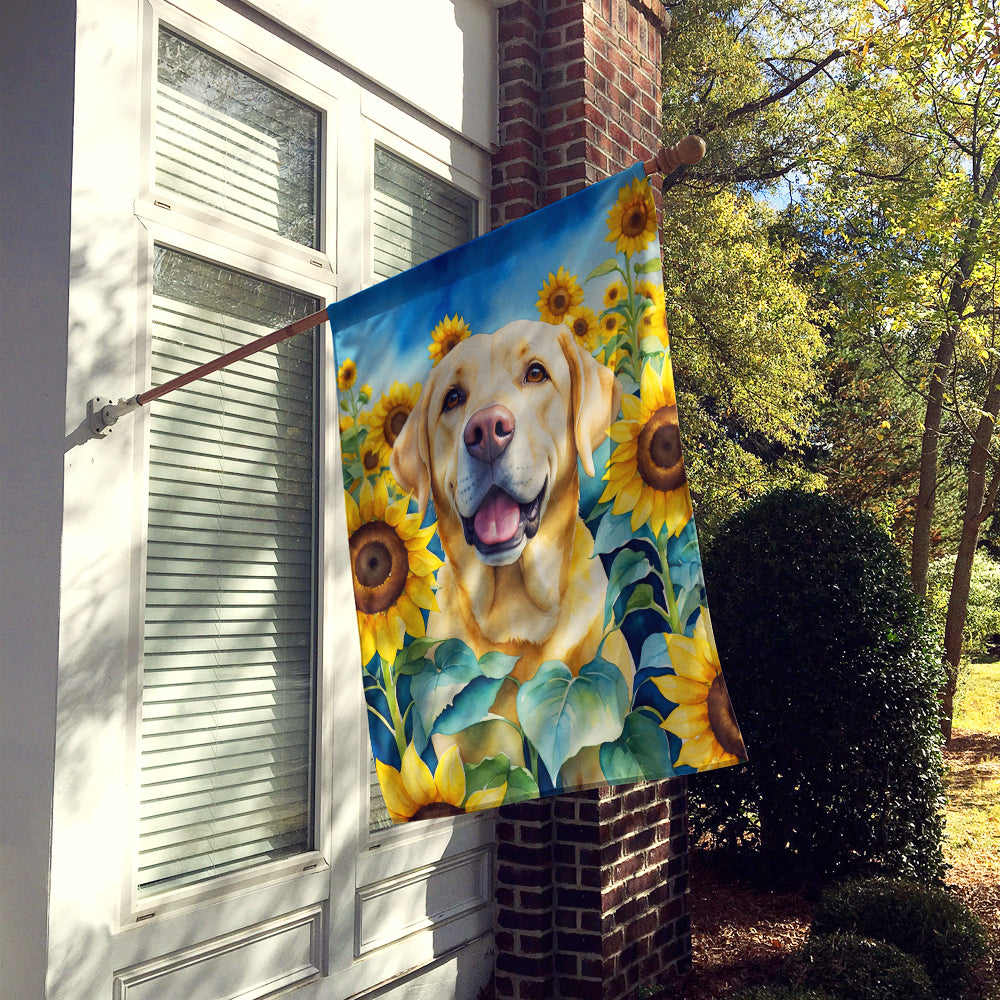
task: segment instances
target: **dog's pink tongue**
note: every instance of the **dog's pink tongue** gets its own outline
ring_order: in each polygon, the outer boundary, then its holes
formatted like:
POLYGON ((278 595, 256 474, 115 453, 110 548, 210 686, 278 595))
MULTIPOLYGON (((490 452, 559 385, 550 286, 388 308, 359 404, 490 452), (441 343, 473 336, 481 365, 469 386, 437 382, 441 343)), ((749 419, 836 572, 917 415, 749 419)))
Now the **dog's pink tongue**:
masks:
POLYGON ((505 492, 495 489, 484 500, 475 516, 474 523, 476 534, 483 543, 490 545, 501 544, 513 538, 517 531, 520 523, 520 506, 505 492))

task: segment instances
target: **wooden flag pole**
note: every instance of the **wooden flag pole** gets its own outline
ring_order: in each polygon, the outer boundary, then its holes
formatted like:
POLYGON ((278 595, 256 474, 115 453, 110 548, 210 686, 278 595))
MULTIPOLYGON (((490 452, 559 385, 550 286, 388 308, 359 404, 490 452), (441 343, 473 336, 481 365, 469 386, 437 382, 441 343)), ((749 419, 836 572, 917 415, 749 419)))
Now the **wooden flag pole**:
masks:
MULTIPOLYGON (((88 421, 92 434, 97 437, 107 436, 119 417, 192 382, 298 334, 319 326, 327 319, 327 309, 322 309, 191 370, 160 385, 116 402, 102 397, 95 397, 87 402, 88 421)), ((706 144, 700 136, 689 135, 670 147, 660 147, 655 156, 643 162, 644 171, 648 175, 656 173, 669 174, 683 165, 691 165, 700 161, 705 154, 706 144)))

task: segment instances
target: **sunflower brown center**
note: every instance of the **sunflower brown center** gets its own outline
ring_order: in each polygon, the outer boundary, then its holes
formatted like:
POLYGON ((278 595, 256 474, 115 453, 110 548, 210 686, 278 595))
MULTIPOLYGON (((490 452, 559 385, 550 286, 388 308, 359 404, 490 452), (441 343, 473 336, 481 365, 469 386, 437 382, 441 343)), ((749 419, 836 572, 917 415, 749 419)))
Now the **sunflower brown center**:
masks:
POLYGON ((383 423, 383 434, 387 444, 392 445, 400 433, 410 413, 410 406, 401 404, 392 408, 388 413, 383 423))
POLYGON ((421 807, 415 812, 411 818, 413 820, 421 820, 449 816, 462 815, 464 810, 445 802, 434 802, 421 807))
POLYGON ((726 684, 720 672, 713 681, 707 697, 707 708, 710 724, 715 737, 725 751, 746 760, 747 754, 743 739, 734 715, 726 684))
POLYGON ((622 219, 622 231, 625 236, 630 237, 635 237, 640 235, 645 232, 648 217, 645 204, 639 203, 632 206, 622 219))
POLYGON ((364 452, 363 463, 366 472, 374 472, 379 466, 379 457, 377 452, 373 450, 364 452))
POLYGON ((362 524, 350 538, 350 554, 354 584, 355 598, 358 610, 365 614, 374 614, 385 611, 393 605, 405 588, 409 567, 406 547, 393 528, 381 520, 362 524))
POLYGON ((571 328, 573 335, 578 338, 582 338, 586 337, 589 331, 589 325, 585 317, 579 317, 573 320, 571 328))
POLYGON ((563 289, 558 289, 553 291, 549 298, 549 302, 550 310, 555 314, 561 314, 567 312, 570 306, 570 301, 568 293, 563 289))
POLYGON ((655 489, 663 491, 676 490, 686 483, 686 475, 681 449, 677 409, 676 405, 662 407, 653 414, 640 432, 637 443, 637 469, 644 482, 655 489))
POLYGON ((448 353, 456 347, 460 341, 460 338, 456 335, 449 335, 444 341, 442 345, 444 354, 448 353))

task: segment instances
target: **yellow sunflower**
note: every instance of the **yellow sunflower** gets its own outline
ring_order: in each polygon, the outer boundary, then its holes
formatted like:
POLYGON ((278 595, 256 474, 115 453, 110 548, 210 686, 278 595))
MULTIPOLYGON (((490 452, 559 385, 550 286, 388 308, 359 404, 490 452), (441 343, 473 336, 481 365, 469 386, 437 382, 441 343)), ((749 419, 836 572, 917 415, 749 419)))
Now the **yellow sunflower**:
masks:
POLYGON ((638 283, 636 291, 651 301, 652 305, 645 310, 640 319, 638 328, 640 344, 645 337, 654 337, 666 348, 669 344, 665 315, 665 296, 662 285, 647 281, 638 283))
POLYGON ((555 274, 549 273, 548 278, 539 291, 537 305, 542 321, 557 325, 563 323, 568 312, 583 302, 584 291, 577 281, 577 276, 568 274, 562 266, 555 274))
POLYGON ((599 325, 599 320, 593 309, 585 306, 579 306, 567 312, 565 321, 573 335, 576 342, 589 353, 593 352, 597 345, 599 325))
POLYGON ((420 382, 410 386, 395 381, 388 393, 384 393, 371 411, 364 414, 362 418, 370 429, 366 443, 372 448, 378 450, 380 464, 387 466, 392 447, 410 413, 415 406, 421 391, 420 382))
POLYGON ((614 311, 602 316, 599 322, 599 329, 602 337, 605 342, 609 341, 620 329, 622 316, 614 311))
POLYGON ((611 511, 618 515, 631 510, 631 524, 633 531, 648 520, 656 536, 667 524, 670 534, 679 535, 693 514, 681 447, 675 392, 670 362, 665 359, 659 374, 649 362, 643 368, 640 385, 640 397, 625 393, 622 399, 623 418, 612 425, 609 435, 616 445, 609 459, 604 478, 608 483, 599 501, 615 500, 611 511))
POLYGON ((605 241, 616 241, 616 252, 621 252, 631 255, 645 250, 656 234, 657 226, 655 206, 649 181, 644 178, 633 178, 629 185, 620 189, 617 201, 608 214, 607 224, 610 231, 605 241))
POLYGON ((620 304, 623 300, 627 299, 627 289, 622 281, 616 280, 605 289, 603 302, 605 309, 610 309, 620 304))
POLYGON ((677 706, 660 726, 684 740, 675 766, 687 765, 702 770, 731 765, 747 758, 746 749, 735 718, 709 625, 707 608, 702 608, 693 636, 664 634, 674 674, 654 677, 653 681, 666 699, 677 706))
POLYGON ((339 391, 346 391, 354 385, 357 377, 357 368, 355 362, 348 358, 341 365, 338 370, 337 383, 339 391))
POLYGON ((457 814, 501 805, 507 789, 506 783, 497 788, 485 789, 472 793, 466 802, 466 783, 463 763, 457 746, 452 745, 443 753, 433 774, 410 743, 406 748, 399 770, 376 759, 376 768, 384 800, 393 821, 397 823, 457 814))
POLYGON ((437 526, 421 527, 421 515, 408 513, 409 496, 390 504, 385 478, 380 476, 374 487, 367 479, 362 482, 358 502, 347 492, 346 500, 350 558, 363 663, 367 664, 377 652, 384 659, 391 662, 402 647, 407 633, 415 637, 425 636, 425 624, 421 609, 436 610, 437 606, 433 591, 434 575, 443 562, 426 548, 437 526))
POLYGON ((432 341, 428 348, 429 354, 432 360, 432 367, 437 365, 455 346, 470 335, 471 330, 468 324, 456 313, 454 317, 447 316, 431 330, 432 341))
POLYGON ((340 414, 338 423, 340 432, 342 434, 349 430, 353 427, 355 422, 353 417, 349 414, 343 413, 340 414))

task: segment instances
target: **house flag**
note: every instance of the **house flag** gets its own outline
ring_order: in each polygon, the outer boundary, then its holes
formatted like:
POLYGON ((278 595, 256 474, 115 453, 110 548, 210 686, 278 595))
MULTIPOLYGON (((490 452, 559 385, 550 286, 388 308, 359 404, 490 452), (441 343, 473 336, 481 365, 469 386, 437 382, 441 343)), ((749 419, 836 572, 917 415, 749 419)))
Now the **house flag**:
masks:
POLYGON ((372 750, 385 804, 396 823, 485 808, 565 791, 685 774, 735 764, 746 756, 724 684, 706 602, 698 543, 681 451, 653 197, 641 164, 329 307, 338 370, 339 422, 351 565, 372 750))

